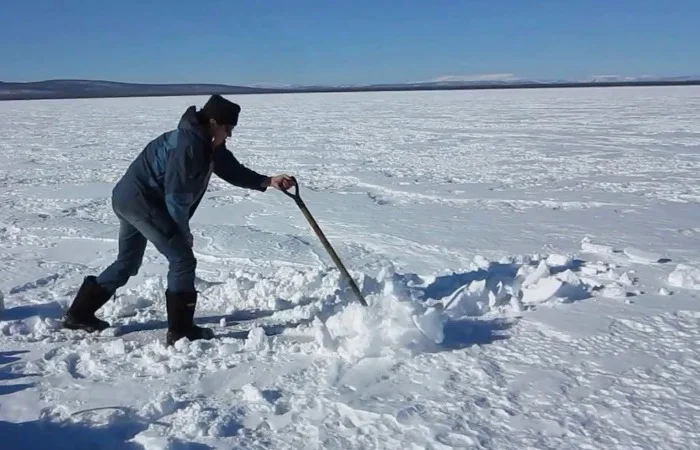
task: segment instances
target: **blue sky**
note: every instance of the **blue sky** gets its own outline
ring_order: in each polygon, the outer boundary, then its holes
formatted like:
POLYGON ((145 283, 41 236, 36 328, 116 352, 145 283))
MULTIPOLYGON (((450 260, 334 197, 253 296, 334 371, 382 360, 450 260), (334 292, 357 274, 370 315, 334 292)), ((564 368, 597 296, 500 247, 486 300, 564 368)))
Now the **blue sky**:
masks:
POLYGON ((595 75, 669 75, 700 74, 700 2, 687 0, 559 0, 362 0, 344 1, 262 0, 150 1, 122 0, 117 2, 32 0, 28 1, 3 1, 0 21, 0 81, 29 81, 58 78, 104 79, 133 82, 212 82, 234 84, 271 83, 308 84, 373 83, 425 80, 451 75, 510 74, 521 78, 580 79, 595 75))

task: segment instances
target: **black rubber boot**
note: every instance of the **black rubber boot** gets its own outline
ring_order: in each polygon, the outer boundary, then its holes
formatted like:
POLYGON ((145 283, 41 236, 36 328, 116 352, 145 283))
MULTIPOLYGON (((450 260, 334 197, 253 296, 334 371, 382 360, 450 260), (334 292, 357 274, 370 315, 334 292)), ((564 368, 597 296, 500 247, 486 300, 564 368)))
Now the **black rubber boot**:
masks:
POLYGON ((101 287, 97 282, 95 276, 86 276, 73 302, 64 317, 63 322, 65 328, 77 330, 83 330, 92 333, 92 332, 104 330, 111 325, 107 322, 99 319, 95 316, 95 312, 100 308, 112 297, 113 293, 101 287))
POLYGON ((197 292, 182 292, 178 293, 174 292, 166 291, 166 305, 168 320, 168 329, 166 339, 167 345, 172 345, 177 341, 183 338, 191 340, 206 339, 210 339, 214 337, 214 333, 211 329, 197 326, 194 323, 194 316, 197 300, 197 292))

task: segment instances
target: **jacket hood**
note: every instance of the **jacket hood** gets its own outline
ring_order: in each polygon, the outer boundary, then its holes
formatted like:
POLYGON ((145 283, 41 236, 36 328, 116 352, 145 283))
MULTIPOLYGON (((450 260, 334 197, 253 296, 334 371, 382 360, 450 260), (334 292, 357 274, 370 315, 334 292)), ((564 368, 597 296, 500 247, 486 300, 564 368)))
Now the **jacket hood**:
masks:
POLYGON ((189 106, 185 111, 181 117, 177 127, 178 129, 182 129, 190 131, 194 133, 204 140, 208 142, 208 134, 204 127, 199 124, 197 117, 196 110, 196 106, 189 106))

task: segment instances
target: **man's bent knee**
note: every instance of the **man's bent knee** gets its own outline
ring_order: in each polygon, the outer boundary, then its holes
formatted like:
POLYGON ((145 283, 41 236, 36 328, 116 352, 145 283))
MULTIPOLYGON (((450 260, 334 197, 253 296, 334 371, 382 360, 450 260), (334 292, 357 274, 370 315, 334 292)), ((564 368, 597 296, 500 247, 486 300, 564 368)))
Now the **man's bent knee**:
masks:
POLYGON ((186 273, 194 273, 197 265, 197 260, 191 252, 189 254, 174 258, 170 262, 172 267, 179 272, 186 273))
POLYGON ((142 264, 142 259, 132 261, 128 263, 127 269, 127 273, 128 273, 130 277, 136 276, 137 275, 142 264))

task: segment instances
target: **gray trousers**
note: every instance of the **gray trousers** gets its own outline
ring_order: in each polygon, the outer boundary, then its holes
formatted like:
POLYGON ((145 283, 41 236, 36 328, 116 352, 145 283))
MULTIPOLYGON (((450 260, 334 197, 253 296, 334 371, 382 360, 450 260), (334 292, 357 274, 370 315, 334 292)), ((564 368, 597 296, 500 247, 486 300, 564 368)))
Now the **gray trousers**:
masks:
POLYGON ((168 259, 169 269, 167 277, 168 289, 173 292, 195 292, 194 281, 197 262, 185 236, 180 232, 164 206, 147 204, 140 196, 124 201, 113 201, 113 209, 120 221, 118 255, 115 261, 98 276, 97 281, 103 287, 113 292, 126 284, 130 277, 136 275, 141 265, 148 240, 152 243, 158 251, 168 259))

